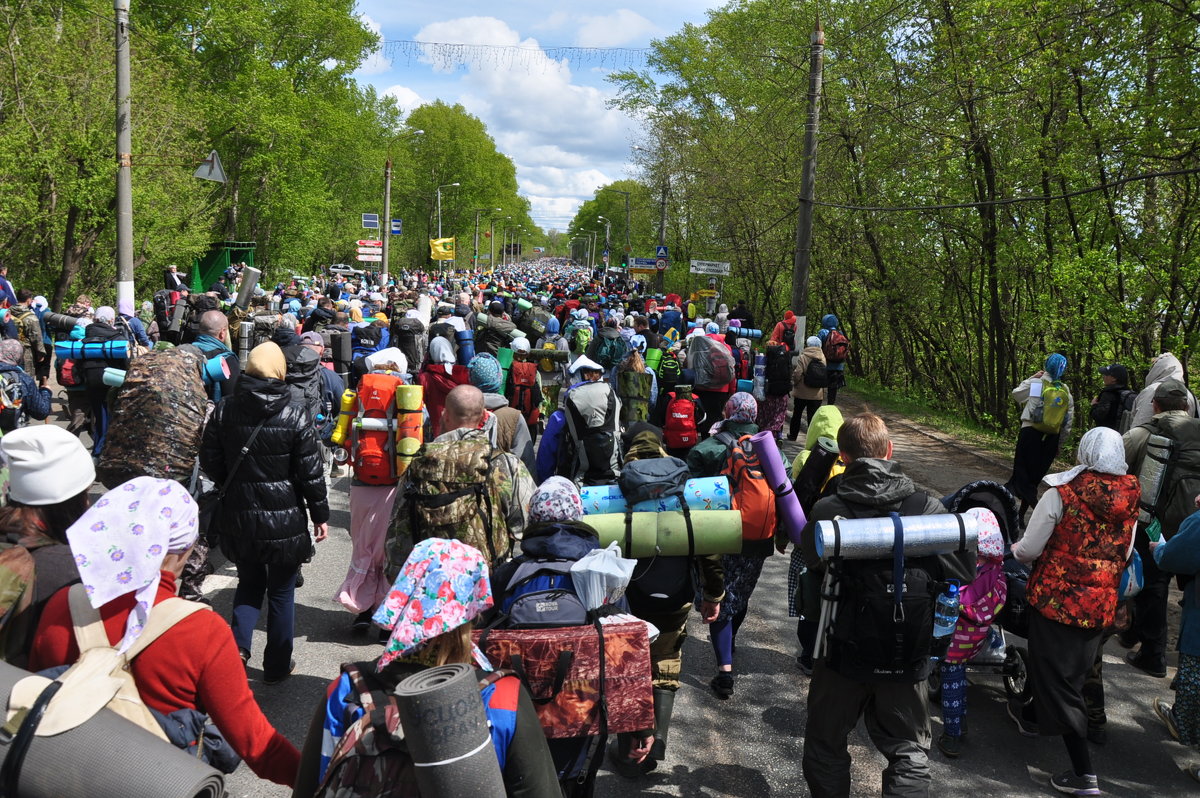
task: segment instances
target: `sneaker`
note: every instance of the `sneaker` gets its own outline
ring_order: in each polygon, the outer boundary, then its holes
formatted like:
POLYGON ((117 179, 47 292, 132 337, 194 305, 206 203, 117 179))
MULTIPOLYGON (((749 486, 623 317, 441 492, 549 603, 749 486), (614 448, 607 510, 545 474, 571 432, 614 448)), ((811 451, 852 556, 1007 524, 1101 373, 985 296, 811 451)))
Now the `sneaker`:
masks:
POLYGON ((810 655, 802 654, 797 657, 797 667, 805 676, 811 676, 813 672, 814 666, 813 658, 810 655))
POLYGON ((1102 746, 1106 744, 1107 740, 1107 734, 1105 726, 1096 726, 1088 725, 1086 733, 1086 739, 1093 744, 1102 746))
POLYGON ((1010 718, 1016 723, 1019 732, 1022 736, 1032 738, 1039 736, 1036 726, 1023 718, 1019 710, 1015 709, 1015 705, 1010 701, 1007 705, 1007 712, 1010 718))
POLYGON ((961 736, 954 736, 947 734, 942 734, 937 741, 938 748, 947 758, 958 758, 961 752, 962 740, 961 736))
POLYGON ((734 691, 734 676, 732 672, 724 671, 719 671, 710 683, 711 688, 718 698, 725 700, 731 697, 734 691))
POLYGON ((1140 650, 1136 653, 1131 651, 1126 655, 1125 660, 1127 664, 1153 677, 1162 678, 1166 676, 1167 671, 1165 662, 1161 660, 1152 662, 1142 657, 1140 650))
POLYGON ((1093 796, 1102 795, 1098 785, 1097 775, 1093 774, 1076 775, 1071 769, 1050 778, 1050 785, 1061 793, 1078 796, 1093 796))
POLYGON ((1165 725, 1170 735, 1176 742, 1180 742, 1180 735, 1176 721, 1173 714, 1173 705, 1164 701, 1160 698, 1153 699, 1153 708, 1156 714, 1165 725))
POLYGON ((291 676, 297 666, 295 660, 290 660, 289 668, 286 673, 274 675, 264 675, 264 683, 268 685, 273 685, 281 683, 291 676))

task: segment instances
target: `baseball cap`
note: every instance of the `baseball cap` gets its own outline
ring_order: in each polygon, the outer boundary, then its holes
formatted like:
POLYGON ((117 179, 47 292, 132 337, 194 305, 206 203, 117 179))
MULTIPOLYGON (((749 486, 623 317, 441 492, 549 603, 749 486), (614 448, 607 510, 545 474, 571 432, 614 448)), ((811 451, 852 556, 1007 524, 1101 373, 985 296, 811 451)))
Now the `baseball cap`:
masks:
POLYGON ((1153 397, 1156 400, 1172 397, 1181 398, 1186 398, 1188 395, 1188 389, 1182 382, 1176 379, 1168 379, 1161 382, 1156 386, 1153 397))
POLYGON ((1124 384, 1128 382, 1128 371, 1125 366, 1118 364, 1110 364, 1099 369, 1099 374, 1103 376, 1110 376, 1117 380, 1118 383, 1124 384))
POLYGON ((322 336, 318 333, 310 331, 302 334, 300 337, 300 343, 305 344, 317 345, 324 346, 322 336))

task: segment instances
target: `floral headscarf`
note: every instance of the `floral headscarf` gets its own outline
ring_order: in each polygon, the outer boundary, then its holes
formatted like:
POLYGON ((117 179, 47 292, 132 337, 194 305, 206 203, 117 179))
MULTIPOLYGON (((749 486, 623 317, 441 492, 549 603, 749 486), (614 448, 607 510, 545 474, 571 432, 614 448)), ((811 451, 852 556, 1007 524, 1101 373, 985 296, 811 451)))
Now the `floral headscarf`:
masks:
POLYGON ((971 507, 962 514, 974 517, 976 521, 978 532, 978 554, 981 558, 1002 559, 1005 549, 1003 536, 1000 529, 998 520, 992 511, 982 507, 971 507))
POLYGON ((373 622, 392 631, 376 669, 381 671, 392 661, 415 651, 438 636, 463 626, 492 606, 493 600, 486 560, 480 551, 456 539, 430 538, 416 544, 384 601, 373 616, 373 622))
POLYGON ((731 395, 725 404, 723 410, 723 418, 713 425, 709 435, 715 435, 720 432, 726 422, 730 421, 744 423, 753 423, 757 417, 758 405, 752 394, 743 391, 739 391, 731 395))
POLYGON ((1113 429, 1105 427, 1096 427, 1084 434, 1078 446, 1077 459, 1078 465, 1064 472, 1048 475, 1041 481, 1053 487, 1069 483, 1084 470, 1091 470, 1112 475, 1125 475, 1127 471, 1122 436, 1113 429))
POLYGON ((553 521, 576 521, 584 514, 583 503, 578 489, 574 483, 562 476, 552 476, 540 485, 534 493, 530 501, 529 514, 529 523, 553 521))
POLYGON ((138 638, 146 623, 158 590, 161 566, 167 553, 182 553, 191 548, 198 536, 198 508, 185 488, 176 481, 137 477, 106 493, 67 530, 66 535, 90 603, 97 609, 126 593, 135 593, 136 603, 128 618, 125 634, 117 648, 123 652, 138 638))

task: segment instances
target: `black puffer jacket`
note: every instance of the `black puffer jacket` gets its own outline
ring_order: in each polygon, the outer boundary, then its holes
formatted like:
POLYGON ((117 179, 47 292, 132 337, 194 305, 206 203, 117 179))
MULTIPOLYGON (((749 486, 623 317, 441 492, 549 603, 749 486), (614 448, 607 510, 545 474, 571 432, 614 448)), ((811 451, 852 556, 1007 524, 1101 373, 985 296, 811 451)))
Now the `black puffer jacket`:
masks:
POLYGON ((305 562, 311 551, 310 525, 328 522, 329 510, 326 487, 316 433, 303 406, 290 403, 291 393, 284 381, 264 379, 243 372, 234 395, 220 401, 204 431, 200 455, 201 469, 219 487, 223 484, 240 451, 259 422, 267 419, 233 479, 217 513, 221 550, 235 562, 295 565, 305 562))
MULTIPOLYGON (((103 373, 105 368, 126 369, 128 365, 128 358, 91 358, 81 360, 84 378, 89 388, 104 390, 103 373)), ((108 324, 99 322, 93 322, 86 327, 83 342, 87 343, 113 341, 125 341, 125 337, 121 331, 108 324)))

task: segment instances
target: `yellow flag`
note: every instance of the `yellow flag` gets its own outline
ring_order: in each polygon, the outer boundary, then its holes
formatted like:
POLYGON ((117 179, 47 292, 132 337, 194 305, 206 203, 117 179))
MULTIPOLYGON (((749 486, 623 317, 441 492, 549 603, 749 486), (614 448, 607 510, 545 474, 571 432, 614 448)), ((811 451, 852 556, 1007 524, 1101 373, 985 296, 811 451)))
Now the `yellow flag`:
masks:
POLYGON ((450 238, 430 239, 431 258, 435 260, 452 261, 455 259, 455 239, 451 236, 450 238))

